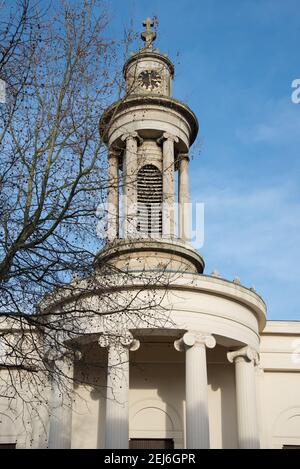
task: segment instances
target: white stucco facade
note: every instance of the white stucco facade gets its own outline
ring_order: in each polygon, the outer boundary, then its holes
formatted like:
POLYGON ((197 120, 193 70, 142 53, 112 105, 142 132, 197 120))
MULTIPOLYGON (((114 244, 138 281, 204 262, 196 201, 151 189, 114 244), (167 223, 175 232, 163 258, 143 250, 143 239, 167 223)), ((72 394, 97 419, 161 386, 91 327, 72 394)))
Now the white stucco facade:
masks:
MULTIPOLYGON (((123 68, 128 91, 125 99, 113 104, 105 113, 100 123, 100 133, 108 148, 110 189, 108 195, 109 209, 106 247, 96 254, 93 276, 87 279, 76 279, 69 288, 54 292, 40 307, 40 314, 49 318, 58 316, 63 326, 64 314, 81 311, 73 341, 74 354, 53 352, 49 345, 42 344, 49 359, 63 376, 64 384, 46 376, 39 384, 44 400, 25 403, 20 397, 0 399, 0 444, 16 444, 16 448, 127 448, 139 444, 149 448, 159 448, 158 444, 176 448, 281 448, 285 446, 300 446, 300 322, 286 321, 267 321, 266 305, 254 289, 245 287, 238 280, 228 281, 217 274, 205 275, 203 258, 190 244, 189 191, 189 150, 198 132, 197 118, 186 105, 171 97, 173 66, 169 59, 152 46, 154 34, 147 22, 144 37, 146 46, 128 60, 123 68), (105 278, 103 271, 109 266, 115 275, 105 278), (179 205, 179 229, 176 225, 176 201, 179 205), (108 315, 108 303, 119 306, 108 315), (120 210, 120 188, 122 184, 124 200, 120 210), (175 174, 178 170, 178 191, 175 190, 175 174), (153 215, 156 223, 153 227, 149 221, 153 215)), ((0 372, 4 384, 7 371, 4 366, 0 372)), ((18 383, 25 397, 27 383, 18 383)), ((11 329, 12 336, 21 333, 16 329, 11 329)))

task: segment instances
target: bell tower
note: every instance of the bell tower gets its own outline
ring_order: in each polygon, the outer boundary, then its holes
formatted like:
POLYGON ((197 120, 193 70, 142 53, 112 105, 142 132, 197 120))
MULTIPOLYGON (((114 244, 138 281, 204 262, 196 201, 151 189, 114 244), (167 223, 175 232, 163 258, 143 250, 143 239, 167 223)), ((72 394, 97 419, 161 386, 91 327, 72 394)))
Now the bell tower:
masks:
POLYGON ((172 97, 172 83, 174 76, 174 66, 166 54, 162 54, 153 44, 157 33, 152 29, 154 22, 148 18, 143 23, 145 29, 140 35, 145 44, 125 62, 123 69, 125 84, 125 96, 110 106, 104 113, 100 122, 100 134, 108 149, 109 180, 107 242, 105 248, 96 256, 96 263, 107 259, 116 263, 118 267, 135 270, 142 269, 177 269, 203 273, 204 261, 197 251, 190 246, 191 232, 189 185, 189 150, 197 135, 198 123, 196 116, 186 104, 172 97), (178 188, 174 187, 177 173, 178 188))

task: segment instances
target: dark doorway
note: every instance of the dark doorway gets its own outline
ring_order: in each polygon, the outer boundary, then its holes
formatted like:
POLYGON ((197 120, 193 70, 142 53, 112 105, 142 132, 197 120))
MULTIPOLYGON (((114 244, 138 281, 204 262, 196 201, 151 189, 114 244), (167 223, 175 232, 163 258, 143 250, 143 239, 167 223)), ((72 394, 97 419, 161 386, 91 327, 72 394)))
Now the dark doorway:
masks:
POLYGON ((133 438, 135 439, 130 439, 129 444, 129 448, 132 449, 174 449, 174 443, 173 439, 147 439, 133 438))
POLYGON ((298 450, 300 449, 300 445, 283 445, 282 449, 298 449, 298 450))
POLYGON ((0 450, 3 449, 15 449, 16 447, 16 443, 0 443, 0 450))

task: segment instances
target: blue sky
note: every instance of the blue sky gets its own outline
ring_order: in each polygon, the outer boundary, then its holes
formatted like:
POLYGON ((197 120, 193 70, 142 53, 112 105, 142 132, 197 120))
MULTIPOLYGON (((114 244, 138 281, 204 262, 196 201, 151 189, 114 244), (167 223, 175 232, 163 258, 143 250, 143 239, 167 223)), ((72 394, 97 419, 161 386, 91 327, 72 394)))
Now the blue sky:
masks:
POLYGON ((205 202, 205 240, 202 252, 206 261, 206 274, 216 269, 226 278, 240 277, 242 284, 249 286, 254 285, 267 302, 269 319, 300 319, 300 297, 298 293, 300 274, 300 190, 299 186, 300 174, 299 148, 300 144, 300 106, 291 102, 291 82, 300 76, 299 45, 300 29, 299 0, 178 0, 174 1, 112 0, 109 3, 112 22, 112 33, 119 37, 131 20, 135 31, 141 31, 141 20, 148 16, 158 15, 159 21, 157 45, 162 52, 167 52, 176 65, 173 96, 189 104, 199 118, 201 131, 192 151, 194 158, 191 164, 191 191, 193 200, 205 202))

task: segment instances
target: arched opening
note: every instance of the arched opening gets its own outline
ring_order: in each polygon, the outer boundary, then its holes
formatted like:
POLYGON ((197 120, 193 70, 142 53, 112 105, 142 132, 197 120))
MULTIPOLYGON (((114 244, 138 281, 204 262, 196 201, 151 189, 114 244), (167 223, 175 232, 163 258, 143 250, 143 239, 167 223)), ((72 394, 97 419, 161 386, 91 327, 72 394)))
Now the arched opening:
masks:
POLYGON ((155 166, 151 164, 144 165, 139 171, 137 178, 137 191, 138 213, 137 231, 148 236, 155 235, 162 235, 162 198, 163 188, 161 171, 155 166))

